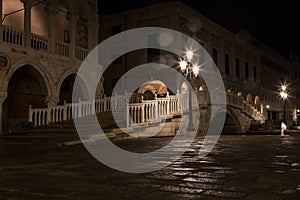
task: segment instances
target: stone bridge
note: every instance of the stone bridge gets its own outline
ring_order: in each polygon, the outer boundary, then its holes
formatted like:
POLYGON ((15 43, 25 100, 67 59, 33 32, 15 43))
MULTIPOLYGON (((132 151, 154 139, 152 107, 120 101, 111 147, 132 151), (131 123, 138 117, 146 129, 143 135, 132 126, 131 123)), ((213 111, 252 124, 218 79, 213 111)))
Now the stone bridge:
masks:
MULTIPOLYGON (((152 124, 158 124, 167 120, 171 121, 174 119, 178 122, 175 126, 172 123, 173 128, 171 136, 178 127, 179 119, 182 114, 189 112, 188 95, 178 93, 175 95, 168 95, 166 97, 160 98, 155 97, 153 100, 143 100, 143 96, 133 95, 115 95, 111 97, 106 97, 96 100, 93 102, 80 100, 78 103, 64 103, 63 105, 51 106, 50 105, 46 108, 35 108, 29 107, 29 116, 28 121, 30 121, 34 127, 39 127, 64 122, 73 118, 86 117, 96 113, 98 115, 105 117, 104 113, 114 112, 114 120, 117 124, 119 128, 124 128, 133 130, 142 127, 146 127, 152 124)), ((227 102, 226 117, 223 133, 243 133, 248 130, 252 121, 264 123, 264 116, 253 106, 249 104, 241 97, 231 93, 227 93, 227 102)), ((200 107, 199 126, 198 134, 204 133, 207 130, 210 118, 210 114, 214 116, 213 120, 219 116, 211 113, 210 112, 211 105, 208 96, 207 92, 198 92, 197 95, 198 101, 193 101, 193 110, 200 107)), ((212 95, 212 97, 218 97, 218 95, 212 95)))

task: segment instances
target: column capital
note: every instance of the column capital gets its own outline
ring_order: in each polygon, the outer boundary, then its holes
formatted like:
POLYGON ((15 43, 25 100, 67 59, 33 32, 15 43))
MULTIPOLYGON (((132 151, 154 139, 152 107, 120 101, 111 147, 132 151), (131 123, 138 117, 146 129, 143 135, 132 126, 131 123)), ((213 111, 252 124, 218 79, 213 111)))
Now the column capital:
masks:
POLYGON ((31 8, 34 1, 32 0, 22 0, 20 1, 24 4, 24 8, 26 8, 24 9, 31 8))

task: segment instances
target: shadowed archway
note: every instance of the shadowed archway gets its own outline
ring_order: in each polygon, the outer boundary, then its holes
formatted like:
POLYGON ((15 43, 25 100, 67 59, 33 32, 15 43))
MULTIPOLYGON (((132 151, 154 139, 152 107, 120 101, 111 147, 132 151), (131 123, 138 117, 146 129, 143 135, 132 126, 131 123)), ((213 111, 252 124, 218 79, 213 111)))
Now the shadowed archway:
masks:
MULTIPOLYGON (((227 109, 226 116, 223 129, 222 130, 222 134, 237 134, 242 132, 240 123, 239 123, 238 119, 235 118, 233 114, 231 114, 230 110, 227 109)), ((222 112, 215 116, 213 120, 219 121, 217 120, 222 117, 226 113, 222 112)))
POLYGON ((11 77, 8 84, 8 95, 3 105, 3 119, 2 119, 4 131, 12 131, 24 128, 27 126, 28 121, 28 117, 29 105, 36 108, 39 107, 46 107, 47 103, 46 101, 48 96, 47 87, 44 79, 40 73, 33 67, 29 65, 24 65, 15 71, 11 77))
MULTIPOLYGON (((74 73, 72 74, 71 74, 65 78, 60 87, 59 100, 61 104, 65 101, 68 103, 71 103, 72 101, 73 89, 75 81, 77 75, 74 73)), ((79 80, 79 86, 81 86, 77 88, 81 91, 77 91, 73 94, 75 95, 74 98, 75 99, 78 101, 79 99, 84 100, 87 94, 87 89, 82 79, 80 77, 79 80)))

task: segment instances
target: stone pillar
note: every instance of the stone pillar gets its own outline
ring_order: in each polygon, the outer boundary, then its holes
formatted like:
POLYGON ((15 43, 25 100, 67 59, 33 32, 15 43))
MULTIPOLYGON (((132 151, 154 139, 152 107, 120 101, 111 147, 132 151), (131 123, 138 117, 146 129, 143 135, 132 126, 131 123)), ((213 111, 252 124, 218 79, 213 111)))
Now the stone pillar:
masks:
POLYGON ((3 13, 2 8, 2 4, 3 4, 2 0, 0 0, 0 11, 1 17, 0 30, 0 41, 2 42, 3 35, 2 26, 2 11, 3 13))
POLYGON ((57 8, 55 8, 55 7, 51 5, 47 7, 48 11, 49 19, 49 52, 51 53, 55 53, 55 29, 56 31, 55 26, 55 19, 57 12, 57 8))
POLYGON ((5 100, 7 96, 5 93, 1 92, 0 95, 0 134, 2 134, 2 128, 3 130, 2 123, 2 119, 3 115, 2 117, 2 111, 3 103, 5 100))
POLYGON ((70 57, 75 58, 75 54, 76 40, 76 32, 77 32, 76 28, 77 24, 78 16, 74 14, 71 14, 70 17, 70 57))
POLYGON ((25 47, 31 47, 31 11, 32 5, 31 1, 27 0, 28 1, 23 1, 24 7, 24 43, 23 43, 25 47))
POLYGON ((99 26, 97 22, 89 21, 88 23, 87 21, 88 31, 88 48, 89 52, 96 46, 98 45, 98 32, 99 26))

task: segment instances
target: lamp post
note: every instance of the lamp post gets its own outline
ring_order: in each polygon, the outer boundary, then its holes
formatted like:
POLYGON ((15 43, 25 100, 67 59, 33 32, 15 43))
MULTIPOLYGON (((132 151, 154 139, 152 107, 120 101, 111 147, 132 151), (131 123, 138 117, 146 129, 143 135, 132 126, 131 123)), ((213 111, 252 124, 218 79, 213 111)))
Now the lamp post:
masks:
POLYGON ((282 85, 281 88, 280 95, 283 100, 283 121, 281 125, 281 136, 284 136, 284 131, 285 131, 287 127, 286 123, 287 125, 286 116, 286 100, 288 95, 287 94, 287 90, 286 92, 287 87, 284 85, 282 85))
MULTIPOLYGON (((192 80, 193 76, 197 77, 199 73, 199 66, 197 65, 193 65, 191 62, 191 61, 193 57, 193 52, 191 51, 187 51, 184 59, 180 61, 180 67, 182 72, 187 78, 189 82, 190 86, 192 85, 192 80)), ((188 126, 186 130, 189 131, 195 131, 195 129, 193 124, 192 105, 191 86, 189 88, 189 110, 189 117, 188 126)))
POLYGON ((280 95, 283 100, 283 122, 286 123, 286 105, 287 93, 286 89, 287 89, 285 85, 282 85, 281 88, 280 95))

